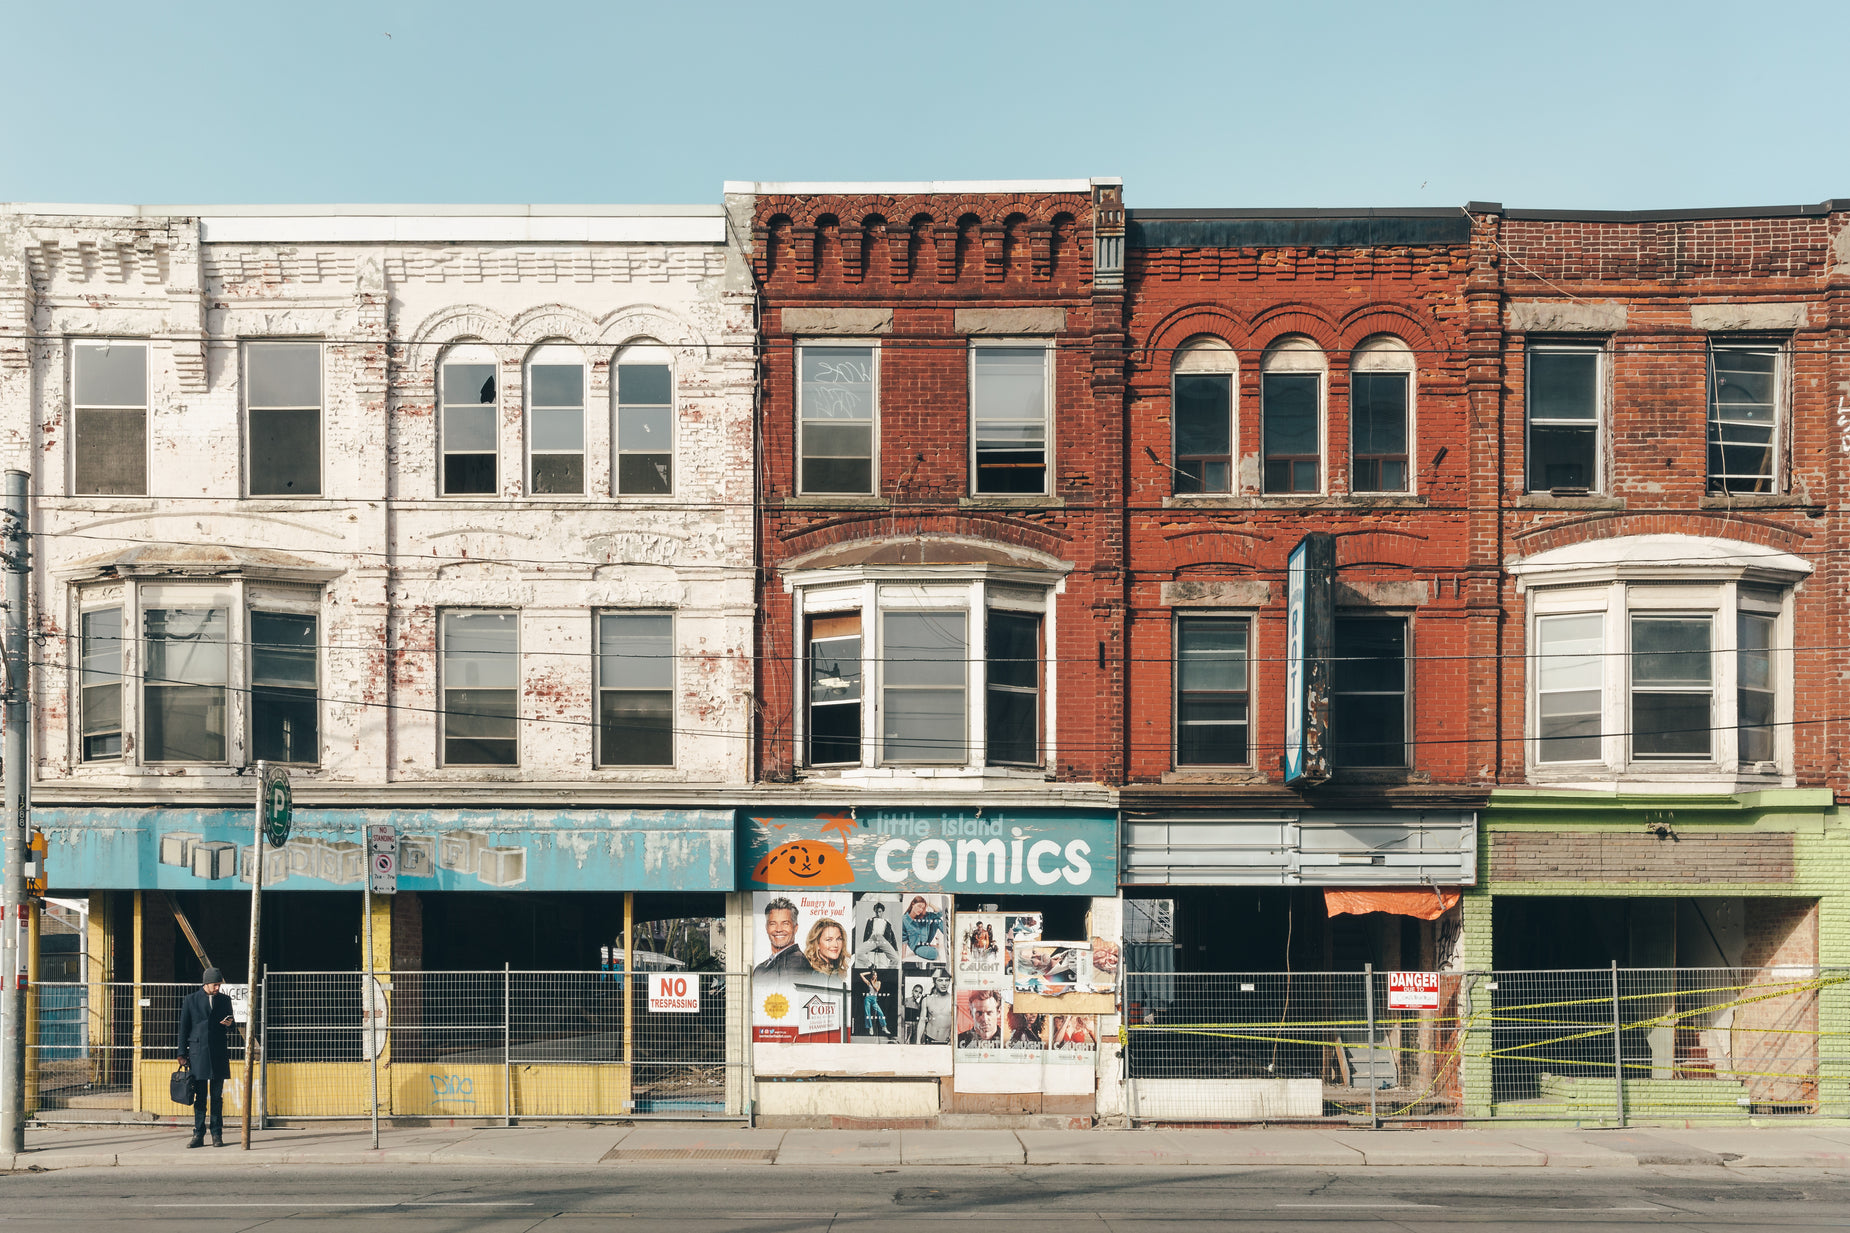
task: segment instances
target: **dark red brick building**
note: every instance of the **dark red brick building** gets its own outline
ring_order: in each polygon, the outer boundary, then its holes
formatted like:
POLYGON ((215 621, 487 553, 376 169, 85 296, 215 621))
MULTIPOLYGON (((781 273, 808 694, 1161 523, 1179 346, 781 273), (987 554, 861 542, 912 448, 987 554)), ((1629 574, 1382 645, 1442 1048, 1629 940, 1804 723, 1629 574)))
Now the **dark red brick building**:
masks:
POLYGON ((1473 880, 1476 816, 1494 776, 1497 569, 1494 510, 1497 436, 1478 404, 1493 394, 1470 362, 1473 346, 1494 351, 1494 314, 1477 291, 1495 272, 1482 232, 1463 211, 1131 211, 1126 280, 1130 301, 1125 512, 1127 674, 1124 880, 1134 893, 1174 900, 1175 954, 1185 971, 1424 966, 1443 960, 1448 927, 1396 912, 1439 915, 1441 891, 1473 880), (1329 658, 1327 693, 1311 682, 1311 774, 1288 776, 1287 559, 1307 535, 1329 537, 1333 569, 1309 574, 1330 605, 1323 637, 1306 649, 1329 658), (1399 890, 1367 918, 1326 915, 1325 889, 1399 890))

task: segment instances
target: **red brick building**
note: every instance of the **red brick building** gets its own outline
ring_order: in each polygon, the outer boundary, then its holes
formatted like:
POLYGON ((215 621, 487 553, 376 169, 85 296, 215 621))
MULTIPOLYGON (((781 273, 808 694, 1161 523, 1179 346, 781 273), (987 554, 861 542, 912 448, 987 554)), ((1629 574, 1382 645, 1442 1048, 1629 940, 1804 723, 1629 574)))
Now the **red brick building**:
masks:
POLYGON ((1463 211, 1131 211, 1126 281, 1130 297, 1125 526, 1128 633, 1124 880, 1134 894, 1172 899, 1177 962, 1187 971, 1428 966, 1445 959, 1438 892, 1473 880, 1476 817, 1495 771, 1494 651, 1498 618, 1494 503, 1497 442, 1469 356, 1487 322, 1475 289, 1494 273, 1487 245, 1463 211), (1320 581, 1329 604, 1327 695, 1312 681, 1312 757, 1325 765, 1287 783, 1287 561, 1310 534, 1329 537, 1334 566, 1320 581), (1325 889, 1398 889, 1368 917, 1326 915, 1325 889))
POLYGON ((1849 940, 1832 854, 1847 699, 1840 668, 1847 629, 1842 569, 1845 392, 1850 389, 1844 201, 1810 207, 1583 214, 1474 207, 1482 234, 1496 248, 1500 323, 1494 415, 1501 423, 1498 552, 1504 564, 1498 791, 1486 821, 1486 876, 1467 906, 1473 961, 1507 966, 1726 966, 1842 960, 1849 940))

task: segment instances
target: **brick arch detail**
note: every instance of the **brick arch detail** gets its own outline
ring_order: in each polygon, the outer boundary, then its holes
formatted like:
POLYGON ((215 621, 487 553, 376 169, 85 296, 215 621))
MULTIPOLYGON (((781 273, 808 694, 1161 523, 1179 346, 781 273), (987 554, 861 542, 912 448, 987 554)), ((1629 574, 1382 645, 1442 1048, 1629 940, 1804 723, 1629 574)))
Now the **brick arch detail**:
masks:
POLYGON ((1722 539, 1774 548, 1804 556, 1803 543, 1811 537, 1807 533, 1766 520, 1750 520, 1725 513, 1692 512, 1630 511, 1617 513, 1591 520, 1575 520, 1567 524, 1532 528, 1514 536, 1520 547, 1520 557, 1581 543, 1648 534, 1677 534, 1722 539))
POLYGON ((1198 303, 1177 308, 1153 326, 1133 363, 1153 370, 1167 371, 1170 365, 1169 350, 1192 337, 1206 334, 1222 339, 1237 352, 1246 348, 1250 335, 1249 323, 1235 310, 1215 303, 1198 303))
POLYGON ((1416 351, 1431 351, 1441 340, 1435 332, 1434 323, 1398 304, 1383 302, 1376 302, 1358 306, 1341 317, 1338 322, 1343 344, 1340 349, 1347 353, 1371 336, 1387 334, 1398 338, 1416 351))
POLYGON ((1016 520, 977 516, 912 516, 884 514, 848 515, 796 531, 783 540, 784 553, 793 559, 820 549, 852 542, 911 538, 915 535, 948 536, 1025 548, 1060 561, 1070 557, 1070 536, 1016 520))
POLYGON ((1285 335, 1300 334, 1309 337, 1328 355, 1341 349, 1339 328, 1323 311, 1313 306, 1299 303, 1286 303, 1269 309, 1253 319, 1250 325, 1249 344, 1256 357, 1285 335))

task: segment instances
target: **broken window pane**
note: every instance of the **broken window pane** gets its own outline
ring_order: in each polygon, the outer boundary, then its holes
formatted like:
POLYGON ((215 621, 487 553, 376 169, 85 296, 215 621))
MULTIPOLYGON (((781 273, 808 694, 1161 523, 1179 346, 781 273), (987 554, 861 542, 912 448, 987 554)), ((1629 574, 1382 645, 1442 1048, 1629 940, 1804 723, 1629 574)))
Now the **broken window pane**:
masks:
POLYGON ((621 494, 665 494, 673 491, 672 461, 673 439, 672 371, 668 365, 629 364, 618 367, 617 450, 617 491, 621 494))
POLYGON ((144 715, 142 753, 143 761, 223 762, 226 756, 228 655, 228 622, 226 609, 153 608, 143 611, 146 663, 143 685, 144 715))
POLYGON ((874 349, 870 347, 804 347, 801 353, 801 488, 806 493, 871 493, 873 487, 874 349))
POLYGON ((584 370, 580 364, 535 364, 529 368, 530 493, 539 494, 582 494, 584 490, 584 370))
POLYGON ((665 614, 608 613, 600 615, 598 644, 600 764, 616 766, 668 766, 674 762, 673 686, 674 678, 673 618, 665 614))
POLYGON ((443 494, 448 495, 490 495, 498 492, 497 452, 498 445, 495 366, 487 363, 457 362, 444 365, 442 379, 442 408, 443 494))
POLYGON ((1709 492, 1771 493, 1774 489, 1775 443, 1777 427, 1779 349, 1771 347, 1718 346, 1711 349, 1708 428, 1709 492))
POLYGON ((317 618, 313 615, 257 612, 251 613, 251 706, 252 756, 274 762, 311 764, 319 761, 318 732, 317 618))

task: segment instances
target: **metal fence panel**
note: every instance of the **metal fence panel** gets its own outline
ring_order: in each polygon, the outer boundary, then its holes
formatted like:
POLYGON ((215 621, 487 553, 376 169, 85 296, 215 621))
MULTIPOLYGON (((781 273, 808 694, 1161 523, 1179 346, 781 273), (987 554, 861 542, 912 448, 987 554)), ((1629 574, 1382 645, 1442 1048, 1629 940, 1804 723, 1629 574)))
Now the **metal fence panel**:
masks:
POLYGON ((1417 1005, 1395 1006, 1388 973, 1129 973, 1126 986, 1139 994, 1126 1011, 1124 1037, 1129 1107, 1134 1118, 1179 1121, 1459 1121, 1498 1118, 1609 1123, 1655 1119, 1850 1113, 1850 970, 1802 968, 1734 969, 1613 969, 1443 973, 1417 1005))
MULTIPOLYGON (((28 988, 27 1011, 30 1026, 26 1050, 26 1102, 28 1115, 56 1111, 69 1120, 79 1120, 88 1111, 102 1118, 139 1108, 177 1114, 181 1109, 166 1100, 166 1074, 177 1066, 180 1005, 197 985, 172 983, 86 982, 35 982, 28 988)), ((242 1031, 233 1031, 228 1039, 234 1068, 243 1062, 242 1031)))

